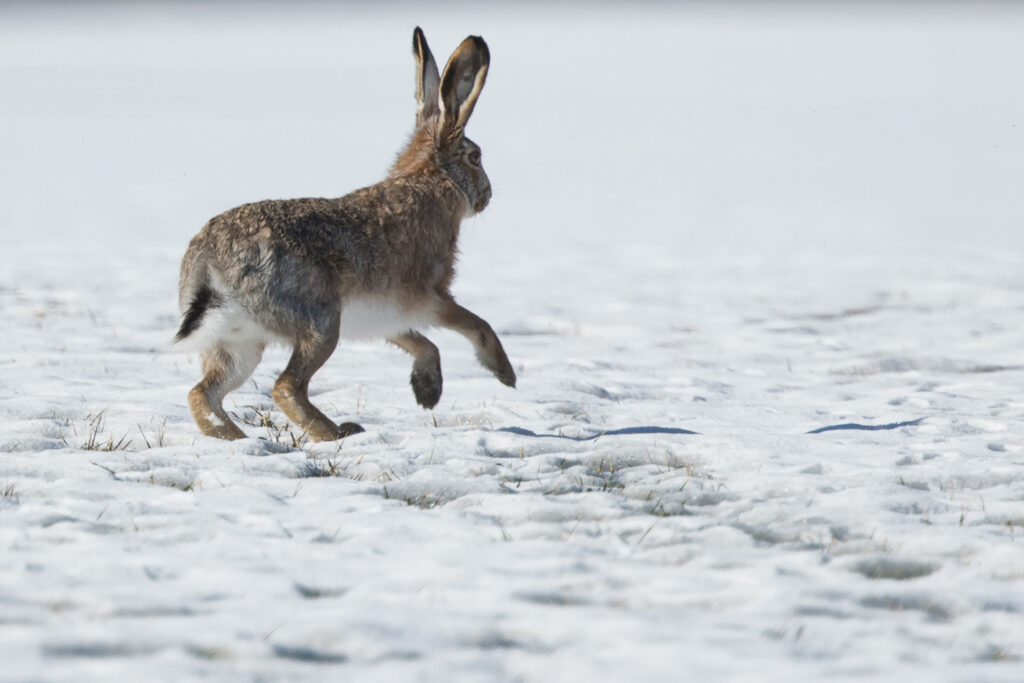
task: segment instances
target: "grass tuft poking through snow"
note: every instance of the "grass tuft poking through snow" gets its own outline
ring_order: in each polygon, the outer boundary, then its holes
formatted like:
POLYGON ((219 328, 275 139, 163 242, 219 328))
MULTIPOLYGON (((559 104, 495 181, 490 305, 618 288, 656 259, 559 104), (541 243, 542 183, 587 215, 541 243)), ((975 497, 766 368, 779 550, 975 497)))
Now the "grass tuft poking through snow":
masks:
MULTIPOLYGON (((132 440, 128 438, 128 431, 118 437, 110 433, 100 435, 104 430, 105 415, 108 409, 104 409, 95 414, 86 416, 83 436, 85 440, 80 442, 77 447, 81 450, 88 451, 115 451, 128 450, 132 444, 132 440)), ((68 425, 72 433, 72 439, 79 439, 79 432, 75 422, 69 420, 68 425)), ((68 440, 68 436, 62 430, 60 437, 66 446, 72 447, 68 440)))

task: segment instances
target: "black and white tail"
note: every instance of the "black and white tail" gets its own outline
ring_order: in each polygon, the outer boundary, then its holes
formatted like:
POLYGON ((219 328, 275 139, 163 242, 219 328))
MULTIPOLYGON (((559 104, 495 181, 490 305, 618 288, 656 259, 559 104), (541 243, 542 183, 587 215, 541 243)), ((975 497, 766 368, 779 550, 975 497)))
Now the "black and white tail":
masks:
POLYGON ((198 329, 208 308, 215 303, 216 294, 208 284, 202 284, 194 294, 184 314, 179 328, 174 338, 175 343, 181 342, 198 329))

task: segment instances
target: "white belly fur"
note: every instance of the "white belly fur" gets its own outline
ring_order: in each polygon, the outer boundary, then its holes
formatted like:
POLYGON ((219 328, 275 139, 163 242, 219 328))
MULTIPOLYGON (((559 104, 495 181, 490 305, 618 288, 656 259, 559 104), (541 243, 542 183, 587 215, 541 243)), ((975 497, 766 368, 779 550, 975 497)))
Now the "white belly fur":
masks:
MULTIPOLYGON (((176 350, 188 352, 200 351, 220 345, 234 351, 240 351, 259 348, 269 345, 290 345, 289 341, 272 332, 259 323, 246 311, 236 303, 229 300, 224 304, 207 310, 199 328, 185 339, 175 344, 176 350)), ((407 309, 394 300, 384 297, 367 297, 350 298, 344 301, 341 316, 341 337, 349 339, 387 338, 412 330, 423 329, 436 324, 434 313, 429 306, 407 309)))
POLYGON ((351 339, 387 338, 412 330, 422 329, 436 324, 434 313, 429 307, 406 309, 393 299, 382 297, 365 296, 346 299, 342 304, 340 337, 351 339))

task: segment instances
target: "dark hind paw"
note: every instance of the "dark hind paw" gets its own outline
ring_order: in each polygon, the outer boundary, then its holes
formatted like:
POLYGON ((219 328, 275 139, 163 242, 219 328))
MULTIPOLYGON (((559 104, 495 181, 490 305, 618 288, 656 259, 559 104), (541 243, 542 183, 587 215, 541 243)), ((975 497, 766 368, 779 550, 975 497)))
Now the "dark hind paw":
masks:
POLYGON ((337 426, 337 431, 338 435, 337 438, 344 438, 356 434, 364 432, 364 428, 358 424, 351 422, 345 422, 337 426))
POLYGON ((418 404, 427 409, 431 409, 437 405, 442 394, 442 377, 439 371, 430 369, 426 370, 415 369, 411 375, 410 382, 418 404))

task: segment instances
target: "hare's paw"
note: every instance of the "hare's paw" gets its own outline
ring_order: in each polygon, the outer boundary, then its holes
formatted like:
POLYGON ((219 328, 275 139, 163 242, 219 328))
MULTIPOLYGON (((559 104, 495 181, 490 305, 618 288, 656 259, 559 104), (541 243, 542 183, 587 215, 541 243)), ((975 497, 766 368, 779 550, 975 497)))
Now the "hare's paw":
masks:
POLYGON ((495 377, 503 384, 510 387, 515 388, 517 379, 516 374, 504 350, 499 344, 497 349, 491 358, 483 357, 480 359, 483 365, 494 374, 495 377))
POLYGON ((517 379, 515 372, 506 358, 505 360, 505 366, 499 371, 494 371, 494 374, 497 379, 505 385, 515 389, 516 385, 517 379))
POLYGON ((311 440, 315 442, 325 442, 338 440, 365 431, 360 425, 348 421, 337 426, 325 418, 322 420, 318 420, 312 423, 306 428, 306 432, 311 440))
POLYGON ((414 367, 410 381, 417 403, 426 409, 433 409, 440 400, 442 393, 442 377, 439 365, 435 366, 414 367))
POLYGON ((366 430, 360 425, 352 422, 346 422, 338 425, 337 428, 337 438, 339 439, 363 432, 366 430))

